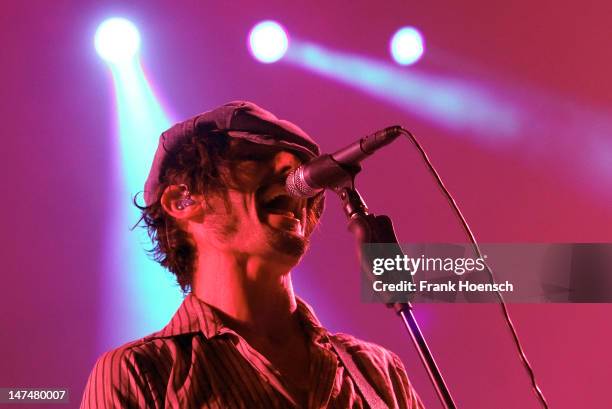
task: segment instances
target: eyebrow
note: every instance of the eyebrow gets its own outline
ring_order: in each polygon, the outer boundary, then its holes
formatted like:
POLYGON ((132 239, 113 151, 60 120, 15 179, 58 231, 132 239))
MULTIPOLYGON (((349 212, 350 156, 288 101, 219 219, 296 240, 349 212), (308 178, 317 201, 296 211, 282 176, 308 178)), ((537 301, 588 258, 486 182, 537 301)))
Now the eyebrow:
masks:
POLYGON ((231 141, 228 153, 228 159, 239 159, 242 157, 253 157, 256 159, 266 159, 274 155, 284 149, 280 147, 272 145, 258 144, 246 141, 231 141))

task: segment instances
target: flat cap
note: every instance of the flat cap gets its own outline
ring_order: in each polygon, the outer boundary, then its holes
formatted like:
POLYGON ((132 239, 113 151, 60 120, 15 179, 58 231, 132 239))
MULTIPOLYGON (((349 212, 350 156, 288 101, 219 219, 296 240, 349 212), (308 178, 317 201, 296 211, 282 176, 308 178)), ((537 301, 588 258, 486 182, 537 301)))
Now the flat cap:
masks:
POLYGON ((212 132, 226 132, 230 137, 241 138, 255 143, 281 147, 294 152, 305 161, 321 154, 319 147, 312 138, 296 125, 288 121, 279 119, 273 114, 251 102, 245 101, 233 101, 214 109, 195 116, 189 119, 174 125, 161 134, 159 142, 147 180, 144 187, 144 197, 146 205, 150 205, 157 199, 163 162, 170 150, 180 141, 195 135, 205 137, 212 132))

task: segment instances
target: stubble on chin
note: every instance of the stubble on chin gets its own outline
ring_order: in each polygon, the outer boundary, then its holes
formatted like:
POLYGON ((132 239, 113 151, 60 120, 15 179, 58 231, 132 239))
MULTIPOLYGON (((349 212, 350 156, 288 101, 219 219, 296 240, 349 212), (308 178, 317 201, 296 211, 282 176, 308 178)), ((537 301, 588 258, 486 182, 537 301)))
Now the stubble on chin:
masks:
POLYGON ((276 252, 282 254, 293 257, 297 259, 301 258, 305 253, 309 245, 310 241, 307 237, 300 237, 290 233, 281 231, 268 231, 266 234, 266 239, 271 248, 276 252))
MULTIPOLYGON (((301 237, 289 232, 270 228, 264 228, 264 233, 260 240, 270 249, 272 254, 288 256, 299 260, 305 253, 308 248, 310 241, 308 237, 301 237)), ((213 235, 222 243, 227 243, 237 239, 240 232, 238 220, 232 220, 232 222, 228 223, 227 217, 213 216, 208 217, 207 224, 213 235)))

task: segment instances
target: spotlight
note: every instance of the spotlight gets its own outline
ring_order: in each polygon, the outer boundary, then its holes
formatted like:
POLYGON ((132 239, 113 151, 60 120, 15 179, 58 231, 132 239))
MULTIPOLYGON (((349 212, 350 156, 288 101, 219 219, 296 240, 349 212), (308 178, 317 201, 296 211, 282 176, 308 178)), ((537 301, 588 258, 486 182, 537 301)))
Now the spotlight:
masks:
POLYGON ((423 38, 419 31, 412 27, 403 27, 394 34, 391 40, 390 49, 392 56, 397 63, 401 65, 409 65, 418 61, 424 53, 424 43, 423 38))
POLYGON ((264 21, 254 26, 249 35, 249 48, 254 58, 263 63, 272 63, 281 59, 285 54, 288 48, 288 38, 286 33, 281 25, 273 21, 264 21))
POLYGON ((140 34, 134 24, 128 20, 123 18, 111 18, 102 22, 98 27, 96 31, 94 40, 95 48, 99 55, 106 61, 117 64, 131 60, 138 51, 140 44, 140 34))

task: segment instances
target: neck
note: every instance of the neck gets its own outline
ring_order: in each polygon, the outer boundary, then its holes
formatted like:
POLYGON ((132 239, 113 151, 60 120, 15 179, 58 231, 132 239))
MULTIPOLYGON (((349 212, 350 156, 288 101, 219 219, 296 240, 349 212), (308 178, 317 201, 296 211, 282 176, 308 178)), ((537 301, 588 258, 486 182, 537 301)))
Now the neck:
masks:
POLYGON ((293 331, 297 324, 294 313, 297 307, 289 267, 276 265, 269 262, 270 258, 255 257, 248 255, 239 255, 221 252, 217 249, 208 251, 200 250, 192 288, 195 296, 219 310, 226 325, 245 336, 255 336, 275 339, 293 331))

